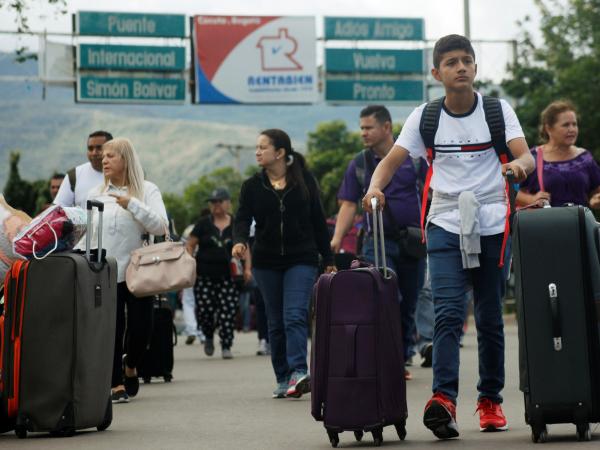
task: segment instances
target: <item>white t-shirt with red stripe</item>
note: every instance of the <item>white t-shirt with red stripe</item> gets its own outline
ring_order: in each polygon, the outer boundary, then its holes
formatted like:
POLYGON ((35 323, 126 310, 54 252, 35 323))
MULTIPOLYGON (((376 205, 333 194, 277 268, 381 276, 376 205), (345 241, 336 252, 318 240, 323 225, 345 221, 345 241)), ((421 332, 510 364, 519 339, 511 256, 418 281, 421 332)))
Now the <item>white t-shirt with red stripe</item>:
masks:
MULTIPOLYGON (((505 182, 501 172, 501 163, 491 143, 491 136, 485 118, 481 93, 476 93, 476 100, 471 111, 460 115, 453 114, 444 107, 441 112, 438 128, 435 137, 435 158, 433 162, 433 174, 430 185, 433 190, 448 194, 455 195, 468 190, 474 192, 477 197, 496 192, 504 192, 505 182)), ((415 109, 408 117, 395 144, 408 150, 412 158, 427 158, 427 152, 419 130, 421 118, 425 103, 415 109)), ((506 219, 506 203, 482 204, 479 213, 480 235, 485 236, 503 233, 506 219)), ((516 114, 506 101, 500 100, 504 117, 507 142, 524 135, 516 114)), ((436 216, 431 222, 450 232, 460 234, 459 213, 457 209, 436 216)))

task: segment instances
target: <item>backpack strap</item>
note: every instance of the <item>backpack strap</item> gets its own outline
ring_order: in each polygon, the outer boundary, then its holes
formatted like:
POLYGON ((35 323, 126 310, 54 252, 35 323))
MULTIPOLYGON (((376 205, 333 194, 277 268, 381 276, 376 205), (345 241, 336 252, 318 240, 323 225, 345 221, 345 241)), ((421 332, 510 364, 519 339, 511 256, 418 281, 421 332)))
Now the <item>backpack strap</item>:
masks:
POLYGON ((489 96, 482 96, 483 100, 483 106, 485 117, 491 136, 492 144, 499 159, 504 164, 514 159, 506 143, 505 124, 504 117, 500 100, 497 98, 489 96))
POLYGON ((427 103, 424 108, 421 117, 419 129, 423 142, 427 150, 427 155, 430 165, 435 157, 435 145, 434 143, 435 137, 438 127, 443 104, 445 97, 441 97, 427 103))
POLYGON ((75 190, 76 182, 76 168, 74 167, 67 171, 68 178, 69 176, 69 181, 71 190, 74 194, 75 190))
POLYGON ((422 241, 424 244, 426 240, 425 229, 425 223, 430 185, 431 180, 433 173, 433 161, 435 158, 435 137, 439 124, 440 117, 445 97, 441 97, 427 103, 424 108, 421 117, 419 128, 420 133, 427 152, 427 158, 429 165, 425 181, 422 189, 421 210, 420 225, 422 237, 422 241))
MULTIPOLYGON (((493 146, 501 164, 505 164, 514 159, 506 143, 505 123, 501 103, 499 99, 491 96, 483 96, 483 106, 485 117, 490 133, 493 146)), ((505 180, 505 187, 507 202, 507 210, 505 222, 505 228, 502 241, 500 258, 498 267, 504 267, 504 256, 508 238, 509 237, 513 213, 510 200, 510 188, 508 180, 505 180)))
POLYGON ((543 156, 543 148, 541 145, 536 147, 536 167, 538 182, 541 191, 545 191, 543 176, 544 163, 543 156))
POLYGON ((355 155, 354 159, 355 165, 355 174, 360 186, 363 193, 364 194, 368 188, 366 181, 367 174, 372 174, 375 168, 371 155, 368 155, 369 149, 365 148, 355 155))

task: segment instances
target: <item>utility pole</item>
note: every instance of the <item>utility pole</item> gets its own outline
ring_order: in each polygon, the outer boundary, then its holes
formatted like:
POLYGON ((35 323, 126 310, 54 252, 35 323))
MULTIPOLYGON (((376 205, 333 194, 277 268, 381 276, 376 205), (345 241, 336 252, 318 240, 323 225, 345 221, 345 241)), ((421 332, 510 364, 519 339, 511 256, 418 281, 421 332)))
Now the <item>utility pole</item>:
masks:
POLYGON ((470 13, 469 0, 464 0, 464 5, 463 9, 464 15, 464 34, 469 40, 470 38, 470 13))
POLYGON ((241 145, 242 144, 228 144, 220 142, 216 144, 216 148, 225 148, 235 159, 235 164, 234 168, 241 174, 241 151, 243 150, 254 149, 254 147, 241 145))

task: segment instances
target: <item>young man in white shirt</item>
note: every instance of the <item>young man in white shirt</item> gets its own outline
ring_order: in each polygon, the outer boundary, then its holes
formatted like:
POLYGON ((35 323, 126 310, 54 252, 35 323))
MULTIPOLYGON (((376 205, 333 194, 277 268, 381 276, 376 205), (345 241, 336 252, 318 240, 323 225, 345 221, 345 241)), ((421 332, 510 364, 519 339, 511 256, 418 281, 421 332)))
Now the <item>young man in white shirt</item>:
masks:
POLYGON ((84 209, 86 208, 86 203, 89 191, 99 185, 104 183, 104 176, 102 170, 102 147, 104 143, 113 139, 112 135, 105 131, 95 131, 88 136, 87 143, 87 155, 89 162, 80 165, 69 170, 64 178, 53 203, 63 206, 78 206, 84 209))
POLYGON ((534 163, 515 113, 505 101, 500 100, 506 146, 514 160, 508 163, 508 151, 502 156, 496 151, 483 107, 483 97, 472 88, 477 69, 474 51, 468 38, 451 34, 438 40, 434 48, 434 67, 431 72, 435 79, 443 83, 446 93, 439 112, 439 120, 431 148, 426 148, 421 120, 425 105, 416 108, 407 120, 393 148, 377 167, 362 204, 371 211, 371 198, 376 197, 382 206, 386 200, 382 191, 389 182, 393 174, 408 156, 426 158, 431 166, 431 187, 434 193, 427 223, 427 243, 435 311, 435 324, 433 344, 433 396, 425 407, 423 423, 441 440, 459 436, 456 420, 456 398, 458 394, 459 360, 459 340, 466 306, 465 295, 469 285, 473 285, 479 353, 478 407, 481 431, 498 431, 508 429, 501 407, 502 398, 500 393, 504 386, 504 335, 502 315, 502 302, 505 286, 505 272, 509 264, 503 265, 503 261, 510 248, 510 240, 506 231, 508 225, 506 185, 503 177, 510 168, 518 183, 534 170, 534 163))

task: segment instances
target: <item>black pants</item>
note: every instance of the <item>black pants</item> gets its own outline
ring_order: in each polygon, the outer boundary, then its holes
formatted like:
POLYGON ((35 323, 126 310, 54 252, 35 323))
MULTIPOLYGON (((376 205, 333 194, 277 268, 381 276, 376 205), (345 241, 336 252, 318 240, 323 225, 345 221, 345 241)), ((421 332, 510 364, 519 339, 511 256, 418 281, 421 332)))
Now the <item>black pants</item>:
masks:
POLYGON ((136 368, 150 343, 153 323, 153 297, 135 298, 128 289, 125 282, 117 283, 117 312, 116 335, 113 364, 112 388, 123 384, 122 355, 127 354, 126 363, 129 368, 136 368))

